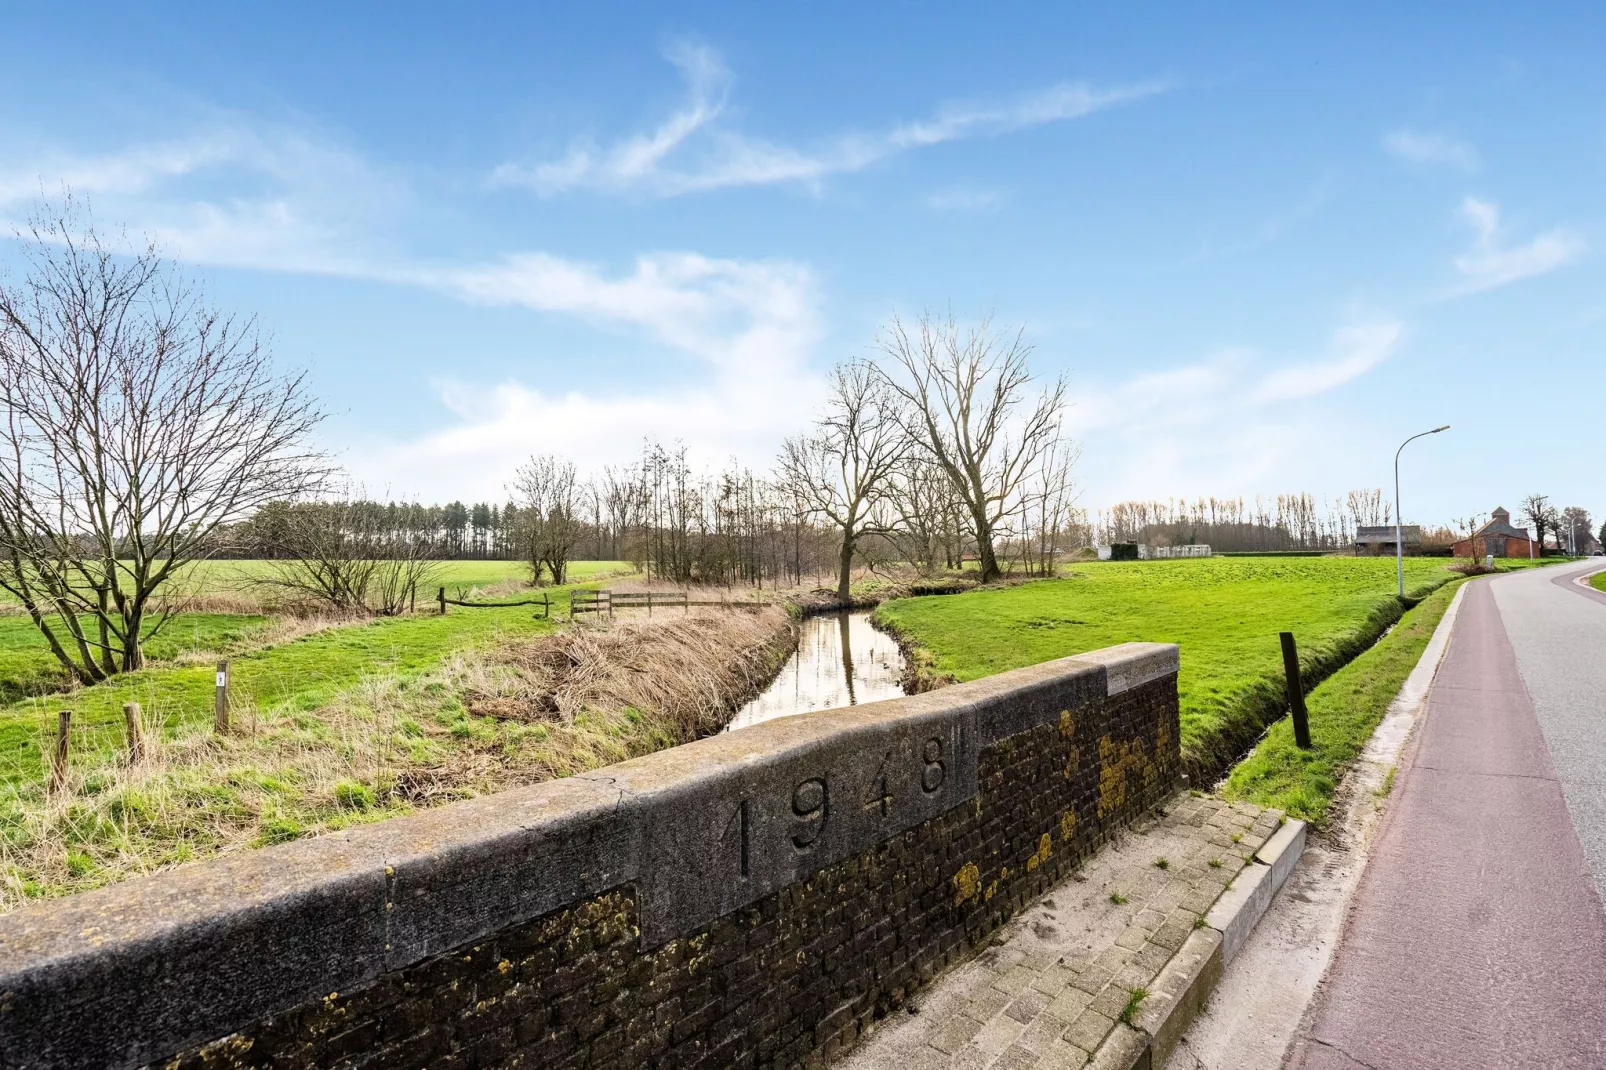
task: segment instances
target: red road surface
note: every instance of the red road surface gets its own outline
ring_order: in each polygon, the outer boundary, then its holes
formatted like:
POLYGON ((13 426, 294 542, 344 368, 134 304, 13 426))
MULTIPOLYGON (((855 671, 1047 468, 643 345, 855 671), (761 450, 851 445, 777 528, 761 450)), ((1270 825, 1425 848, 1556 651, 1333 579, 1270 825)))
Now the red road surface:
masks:
POLYGON ((1289 1064, 1300 1070, 1425 1068, 1606 1067, 1606 920, 1547 748, 1487 580, 1469 584, 1418 735, 1398 775, 1387 815, 1330 972, 1289 1064))

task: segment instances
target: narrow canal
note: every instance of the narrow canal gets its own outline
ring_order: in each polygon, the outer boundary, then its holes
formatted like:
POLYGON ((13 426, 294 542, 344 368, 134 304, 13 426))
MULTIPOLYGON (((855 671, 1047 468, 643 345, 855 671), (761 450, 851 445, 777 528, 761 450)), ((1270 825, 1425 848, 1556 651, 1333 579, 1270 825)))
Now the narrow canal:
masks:
POLYGON ((855 611, 804 618, 798 648, 766 691, 739 710, 727 728, 733 730, 788 715, 877 701, 902 695, 903 654, 893 638, 870 625, 870 611, 855 611))

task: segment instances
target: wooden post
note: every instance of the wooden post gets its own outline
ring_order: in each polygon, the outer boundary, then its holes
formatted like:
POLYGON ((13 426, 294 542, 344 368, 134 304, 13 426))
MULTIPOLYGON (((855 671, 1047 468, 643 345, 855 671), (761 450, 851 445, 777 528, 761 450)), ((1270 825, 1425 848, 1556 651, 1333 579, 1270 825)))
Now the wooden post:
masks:
POLYGON ((215 730, 218 735, 226 734, 230 731, 229 688, 229 663, 227 659, 218 661, 216 670, 214 711, 215 715, 215 730))
POLYGON ((58 729, 53 756, 50 786, 50 791, 54 793, 65 789, 68 775, 69 763, 70 730, 72 714, 70 710, 61 710, 58 715, 58 729))
POLYGON ((1296 745, 1303 749, 1311 749, 1312 745, 1308 723, 1308 718, 1302 688, 1298 658, 1294 635, 1290 632, 1282 632, 1280 635, 1285 671, 1287 700, 1291 711, 1296 745))
POLYGON ((444 586, 441 586, 438 593, 439 611, 442 616, 446 615, 447 609, 445 590, 444 586))
POLYGON ((141 706, 136 701, 123 704, 123 712, 125 720, 125 733, 129 765, 137 764, 144 756, 144 744, 141 720, 141 706))

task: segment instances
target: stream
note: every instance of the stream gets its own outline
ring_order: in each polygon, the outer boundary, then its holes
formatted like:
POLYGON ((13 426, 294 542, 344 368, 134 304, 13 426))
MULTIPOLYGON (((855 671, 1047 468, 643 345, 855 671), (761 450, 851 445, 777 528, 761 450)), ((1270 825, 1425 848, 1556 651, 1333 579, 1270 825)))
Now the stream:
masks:
POLYGON ((737 712, 726 730, 742 728, 777 717, 877 701, 904 695, 900 680, 904 665, 903 653, 893 638, 871 626, 870 611, 863 610, 807 617, 802 621, 798 648, 765 691, 737 712))

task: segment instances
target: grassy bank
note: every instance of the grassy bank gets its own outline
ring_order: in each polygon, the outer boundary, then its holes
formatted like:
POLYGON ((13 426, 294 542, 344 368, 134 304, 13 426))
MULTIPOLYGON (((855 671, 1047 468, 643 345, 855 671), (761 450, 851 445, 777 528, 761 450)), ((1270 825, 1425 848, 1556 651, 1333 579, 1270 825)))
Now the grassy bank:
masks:
MULTIPOLYGON (((256 685, 238 730, 220 738, 190 703, 211 683, 206 669, 193 694, 178 685, 148 716, 151 753, 135 765, 122 759, 119 728, 103 725, 74 749, 67 791, 47 793, 37 762, 41 725, 34 723, 28 772, 0 786, 0 910, 35 897, 64 894, 209 856, 410 812, 417 808, 595 768, 716 731, 739 706, 761 690, 795 644, 795 626, 781 609, 769 608, 568 629, 481 612, 336 630, 241 660, 242 678, 256 685), (431 633, 399 635, 396 626, 436 624, 431 633), (294 692, 276 695, 270 677, 294 692), (372 656, 389 645, 389 662, 372 656), (467 622, 474 631, 446 627, 467 622)), ((119 695, 82 702, 99 688, 75 695, 75 710, 110 710, 119 695)))
POLYGON ((1389 634, 1306 696, 1313 749, 1303 751, 1294 744, 1291 720, 1285 717, 1273 724, 1248 757, 1233 769, 1223 789, 1227 798, 1280 809, 1319 826, 1326 822, 1333 796, 1346 770, 1358 757, 1421 656, 1455 594, 1460 581, 1439 589, 1407 614, 1389 634))
MULTIPOLYGON (((209 611, 179 613, 147 640, 146 659, 158 665, 208 652, 231 654, 275 641, 277 628, 270 602, 278 593, 255 583, 271 573, 272 563, 252 560, 202 561, 188 569, 172 588, 173 597, 188 598, 209 611)), ((70 688, 71 678, 46 645, 34 624, 6 594, 0 591, 0 704, 70 688)), ((427 610, 436 595, 432 586, 445 586, 453 598, 458 590, 519 585, 528 578, 528 568, 518 561, 442 561, 430 590, 420 592, 420 610, 427 610)), ((631 570, 627 562, 590 561, 571 563, 571 584, 584 584, 631 570)))
MULTIPOLYGON (((878 620, 904 638, 929 674, 963 680, 1128 641, 1176 642, 1181 648, 1182 745, 1185 764, 1197 782, 1209 782, 1222 773, 1283 710, 1279 631, 1293 630, 1300 644, 1302 672, 1309 683, 1324 679, 1376 640, 1407 608, 1394 596, 1395 562, 1384 558, 1249 558, 1130 562, 1077 563, 1072 577, 939 598, 914 598, 886 603, 877 612, 878 620)), ((1418 599, 1456 578, 1434 559, 1406 561, 1407 593, 1418 599)))

